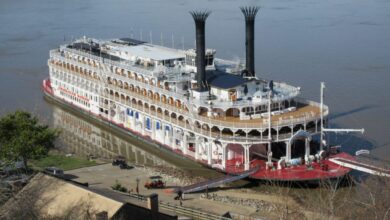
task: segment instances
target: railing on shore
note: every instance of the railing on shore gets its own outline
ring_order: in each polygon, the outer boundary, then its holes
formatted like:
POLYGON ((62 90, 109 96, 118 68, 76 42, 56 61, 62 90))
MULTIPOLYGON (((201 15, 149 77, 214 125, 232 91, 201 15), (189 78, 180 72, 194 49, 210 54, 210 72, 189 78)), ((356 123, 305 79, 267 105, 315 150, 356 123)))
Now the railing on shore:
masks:
MULTIPOLYGON (((196 218, 194 219, 207 220, 231 220, 231 218, 229 218, 221 216, 211 213, 188 207, 176 205, 161 201, 159 201, 159 208, 165 210, 186 216, 196 218)), ((147 198, 145 196, 138 194, 130 193, 128 194, 124 193, 120 193, 122 194, 141 201, 146 202, 147 198)))

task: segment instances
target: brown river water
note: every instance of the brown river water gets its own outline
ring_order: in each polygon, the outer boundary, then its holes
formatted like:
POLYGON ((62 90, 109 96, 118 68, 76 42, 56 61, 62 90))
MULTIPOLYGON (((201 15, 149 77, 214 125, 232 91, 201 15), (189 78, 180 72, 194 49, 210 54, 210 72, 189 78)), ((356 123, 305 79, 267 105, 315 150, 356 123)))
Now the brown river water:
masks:
POLYGON ((40 87, 42 80, 48 76, 47 60, 50 50, 71 39, 85 35, 101 39, 121 37, 133 37, 139 39, 142 31, 143 40, 161 43, 171 46, 173 35, 175 47, 182 48, 194 47, 194 24, 188 11, 196 9, 208 9, 213 11, 206 24, 206 47, 216 48, 218 57, 235 60, 245 58, 244 32, 244 20, 238 6, 247 5, 261 5, 256 22, 256 68, 257 76, 278 81, 284 81, 302 88, 302 96, 318 101, 320 80, 327 83, 325 101, 330 108, 330 123, 331 127, 354 128, 365 128, 365 135, 331 135, 331 143, 341 144, 343 150, 352 153, 359 149, 371 149, 374 156, 390 162, 390 97, 389 93, 390 73, 390 0, 333 0, 327 1, 305 0, 273 0, 253 1, 207 0, 192 1, 186 0, 153 0, 149 1, 135 0, 130 1, 120 0, 105 1, 101 0, 68 1, 36 0, 1 0, 0 5, 0 114, 19 109, 32 111, 52 124, 64 130, 61 140, 62 146, 73 152, 83 155, 91 153, 104 157, 128 150, 130 160, 140 164, 186 167, 196 169, 204 169, 192 162, 156 152, 156 149, 146 149, 134 147, 131 140, 105 128, 95 125, 86 119, 44 100, 40 87), (89 140, 78 136, 79 129, 72 129, 75 122, 86 129, 89 140), (91 141, 94 137, 107 143, 91 141))

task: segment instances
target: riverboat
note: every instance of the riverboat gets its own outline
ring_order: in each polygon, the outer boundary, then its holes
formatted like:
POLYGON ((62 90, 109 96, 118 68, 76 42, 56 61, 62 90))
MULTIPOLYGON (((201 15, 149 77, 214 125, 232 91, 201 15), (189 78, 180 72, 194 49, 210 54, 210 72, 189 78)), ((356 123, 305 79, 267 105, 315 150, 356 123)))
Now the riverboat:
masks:
MULTIPOLYGON (((245 19, 246 35, 246 59, 245 66, 232 61, 215 58, 216 50, 205 48, 205 24, 210 12, 206 11, 194 11, 190 13, 195 21, 196 33, 196 49, 180 49, 170 48, 130 38, 124 38, 105 40, 83 37, 51 50, 48 62, 50 78, 44 80, 42 85, 45 95, 81 111, 87 112, 94 117, 109 122, 127 132, 131 132, 146 140, 156 143, 176 153, 223 172, 237 174, 251 170, 255 170, 249 178, 288 181, 305 181, 343 177, 352 169, 333 163, 331 158, 341 158, 353 160, 352 156, 325 145, 324 133, 332 129, 325 129, 330 108, 323 104, 322 95, 320 103, 300 98, 301 88, 285 83, 264 79, 255 74, 254 49, 254 25, 258 7, 241 7, 245 19), (314 142, 315 137, 320 141, 314 142)), ((324 85, 320 84, 323 92, 324 85)), ((348 129, 342 131, 354 131, 348 129)))

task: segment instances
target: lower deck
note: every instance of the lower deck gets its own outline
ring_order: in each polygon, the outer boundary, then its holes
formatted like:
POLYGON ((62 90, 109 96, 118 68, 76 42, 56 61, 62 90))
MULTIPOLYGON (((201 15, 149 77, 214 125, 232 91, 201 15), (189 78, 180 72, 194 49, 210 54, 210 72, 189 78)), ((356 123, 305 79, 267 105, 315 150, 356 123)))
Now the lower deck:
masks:
MULTIPOLYGON (((318 163, 319 162, 313 162, 310 167, 305 164, 288 167, 281 169, 266 169, 266 161, 259 159, 253 159, 250 164, 251 168, 258 168, 257 172, 251 175, 250 178, 257 179, 271 180, 284 181, 307 181, 314 180, 329 179, 336 178, 344 176, 351 171, 351 169, 337 164, 327 159, 322 160, 318 163)), ((244 172, 244 168, 240 166, 236 166, 237 162, 235 159, 227 160, 226 173, 240 173, 244 172)), ((342 152, 331 156, 331 158, 337 157, 338 158, 342 158, 350 160, 354 160, 354 157, 346 153, 342 152)), ((276 162, 274 167, 278 167, 277 166, 276 162)))

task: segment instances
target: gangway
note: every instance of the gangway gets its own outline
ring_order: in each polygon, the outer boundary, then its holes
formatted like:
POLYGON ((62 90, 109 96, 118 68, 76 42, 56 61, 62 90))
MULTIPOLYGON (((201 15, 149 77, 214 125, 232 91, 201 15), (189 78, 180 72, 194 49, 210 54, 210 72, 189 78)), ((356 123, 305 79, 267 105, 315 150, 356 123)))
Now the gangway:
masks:
POLYGON ((175 189, 176 192, 180 190, 184 193, 191 193, 196 192, 207 189, 213 188, 226 183, 233 182, 238 180, 243 179, 257 172, 259 168, 260 167, 256 167, 251 169, 250 170, 239 173, 228 175, 227 175, 213 179, 202 182, 197 183, 180 188, 175 189))
MULTIPOLYGON (((268 156, 267 155, 255 152, 251 152, 251 154, 264 158, 268 158, 268 156)), ((271 157, 271 161, 277 162, 279 159, 271 157)))
POLYGON ((378 166, 375 166, 369 163, 364 161, 354 160, 344 158, 340 158, 336 157, 334 158, 330 158, 329 160, 341 166, 349 168, 363 172, 375 175, 381 176, 390 177, 390 169, 383 168, 378 166))

